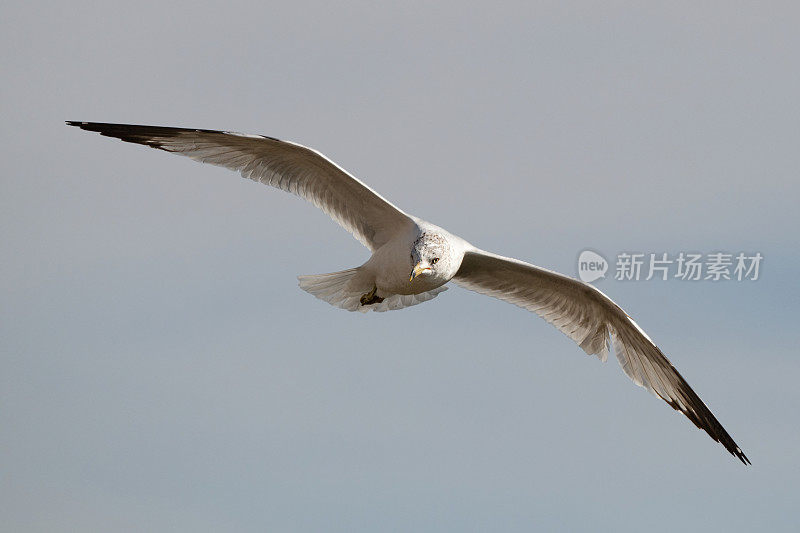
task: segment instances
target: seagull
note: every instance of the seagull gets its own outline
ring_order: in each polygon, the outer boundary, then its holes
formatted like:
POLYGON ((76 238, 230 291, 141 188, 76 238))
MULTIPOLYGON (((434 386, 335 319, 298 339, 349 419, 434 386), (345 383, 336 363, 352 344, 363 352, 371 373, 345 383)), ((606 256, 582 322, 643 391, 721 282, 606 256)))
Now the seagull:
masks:
POLYGON ((485 251, 435 225, 402 211, 317 150, 271 137, 213 130, 69 121, 68 125, 124 141, 140 144, 239 172, 244 177, 294 194, 319 207, 372 252, 370 259, 357 267, 338 272, 298 277, 300 288, 338 308, 360 312, 397 310, 430 300, 447 289, 446 284, 451 281, 467 289, 514 304, 540 316, 578 344, 586 353, 606 362, 611 347, 626 375, 638 386, 643 387, 680 412, 747 466, 750 461, 709 409, 651 339, 622 308, 594 286, 526 262, 485 251))

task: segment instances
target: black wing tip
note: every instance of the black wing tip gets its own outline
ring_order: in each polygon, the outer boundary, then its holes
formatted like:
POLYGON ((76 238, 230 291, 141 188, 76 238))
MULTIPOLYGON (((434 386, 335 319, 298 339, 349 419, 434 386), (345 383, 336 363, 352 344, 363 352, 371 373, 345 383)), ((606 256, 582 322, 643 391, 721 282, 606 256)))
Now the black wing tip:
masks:
POLYGON ((230 131, 195 128, 185 128, 157 126, 77 121, 65 121, 67 125, 77 127, 84 130, 100 133, 101 135, 118 138, 124 141, 143 144, 143 138, 159 136, 163 137, 189 133, 198 133, 254 137, 279 142, 284 142, 278 138, 261 135, 247 135, 230 131))
POLYGON ((671 369, 678 380, 676 390, 683 399, 682 403, 671 397, 665 397, 657 392, 656 394, 677 412, 687 417, 695 426, 708 434, 712 439, 720 444, 731 454, 738 459, 745 465, 751 465, 750 461, 734 440, 706 405, 699 397, 675 368, 670 364, 671 369))
POLYGON ((707 406, 700 398, 677 370, 664 355, 658 347, 653 344, 657 352, 668 365, 670 370, 677 380, 675 384, 675 391, 683 400, 678 402, 677 398, 667 397, 657 392, 654 393, 663 400, 675 410, 685 416, 699 429, 703 430, 715 441, 719 443, 730 453, 737 458, 746 466, 752 464, 745 454, 707 406))
POLYGON ((185 128, 158 126, 129 124, 79 121, 66 121, 67 125, 78 127, 84 130, 102 133, 119 132, 125 132, 142 134, 146 133, 153 134, 174 134, 184 132, 191 132, 214 133, 222 134, 227 133, 223 131, 194 128, 185 128))
POLYGON ((66 121, 66 125, 71 126, 90 131, 100 131, 96 127, 102 125, 99 123, 88 122, 82 121, 66 121))
POLYGON ((707 432, 714 440, 718 442, 730 453, 741 461, 746 466, 752 464, 742 450, 736 443, 730 435, 706 407, 707 414, 711 416, 705 420, 705 424, 700 423, 687 413, 684 412, 695 424, 699 428, 707 432))
POLYGON ((745 454, 743 453, 741 449, 737 447, 734 451, 730 452, 735 456, 746 466, 751 466, 752 464, 745 454))
POLYGON ((99 133, 100 135, 119 139, 126 142, 144 145, 156 148, 162 148, 162 141, 164 137, 176 136, 182 132, 193 131, 184 129, 151 126, 105 123, 89 122, 67 121, 66 125, 78 127, 83 130, 99 133))
POLYGON ((691 410, 682 407, 676 402, 672 400, 665 400, 671 407, 685 416, 698 428, 704 431, 715 441, 719 443, 730 453, 741 461, 746 466, 752 464, 745 454, 704 403, 693 392, 687 385, 687 392, 691 392, 696 402, 691 410))

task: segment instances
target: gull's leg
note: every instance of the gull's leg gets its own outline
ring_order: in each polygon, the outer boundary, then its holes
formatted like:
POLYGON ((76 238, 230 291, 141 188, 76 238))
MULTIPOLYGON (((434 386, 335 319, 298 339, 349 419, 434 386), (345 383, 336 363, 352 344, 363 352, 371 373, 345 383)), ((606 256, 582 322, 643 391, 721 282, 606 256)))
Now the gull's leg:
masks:
POLYGON ((361 296, 360 301, 362 306, 368 305, 376 303, 380 303, 385 299, 376 295, 377 289, 375 285, 371 291, 361 296))

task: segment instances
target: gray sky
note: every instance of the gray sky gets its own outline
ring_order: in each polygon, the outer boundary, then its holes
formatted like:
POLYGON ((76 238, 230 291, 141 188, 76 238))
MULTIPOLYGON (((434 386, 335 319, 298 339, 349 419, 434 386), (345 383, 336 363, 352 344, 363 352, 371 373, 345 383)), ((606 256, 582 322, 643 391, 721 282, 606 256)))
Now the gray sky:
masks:
POLYGON ((790 530, 796 526, 800 482, 797 333, 800 139, 798 10, 790 2, 738 6, 669 2, 669 7, 557 2, 486 7, 402 2, 398 7, 291 3, 11 3, 3 5, 0 27, 3 115, 0 212, 0 516, 11 531, 236 530, 240 531, 701 530, 790 530), (368 251, 308 203, 219 169, 65 127, 66 119, 215 128, 265 134, 304 143, 325 153, 403 209, 447 228, 484 248, 574 275, 576 254, 588 247, 602 252, 759 251, 766 257, 759 282, 600 282, 598 286, 635 317, 702 397, 754 463, 747 469, 684 418, 628 381, 614 360, 603 366, 533 314, 455 287, 431 302, 408 310, 367 316, 339 311, 297 289, 295 275, 338 271, 364 262, 368 251))

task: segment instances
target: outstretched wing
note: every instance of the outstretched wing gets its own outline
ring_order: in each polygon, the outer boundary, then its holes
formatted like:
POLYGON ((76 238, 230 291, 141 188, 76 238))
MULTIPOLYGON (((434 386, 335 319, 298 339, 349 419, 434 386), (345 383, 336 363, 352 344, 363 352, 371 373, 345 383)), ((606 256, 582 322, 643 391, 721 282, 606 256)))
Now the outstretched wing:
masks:
POLYGON ((413 224, 411 218, 356 178, 315 150, 294 143, 263 136, 209 130, 69 121, 67 124, 129 142, 141 144, 240 172, 243 177, 275 187, 302 197, 321 209, 372 251, 386 243, 396 233, 413 224))
POLYGON ((624 371, 636 384, 645 388, 685 415, 699 428, 703 430, 745 464, 749 464, 749 460, 708 408, 659 349, 632 319, 608 297, 592 286, 568 277, 524 262, 478 250, 466 252, 460 268, 453 281, 468 289, 503 300, 536 313, 572 339, 588 354, 596 354, 603 362, 607 359, 609 347, 613 343, 614 351, 624 371))

